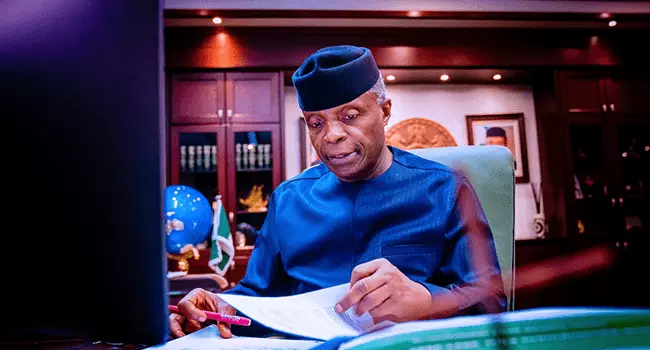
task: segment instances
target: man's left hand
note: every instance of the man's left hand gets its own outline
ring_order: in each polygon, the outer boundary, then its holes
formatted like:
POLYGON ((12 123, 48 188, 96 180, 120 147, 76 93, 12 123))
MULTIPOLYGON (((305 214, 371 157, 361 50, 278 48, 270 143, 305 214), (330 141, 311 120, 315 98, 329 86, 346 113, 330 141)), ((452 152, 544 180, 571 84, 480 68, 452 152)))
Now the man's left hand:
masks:
POLYGON ((419 283, 412 281, 386 259, 381 258, 356 266, 352 272, 349 291, 336 305, 335 310, 340 313, 356 305, 356 315, 361 315, 367 312, 372 316, 376 323, 386 320, 396 322, 403 322, 429 318, 433 312, 433 305, 432 296, 428 289, 419 283))

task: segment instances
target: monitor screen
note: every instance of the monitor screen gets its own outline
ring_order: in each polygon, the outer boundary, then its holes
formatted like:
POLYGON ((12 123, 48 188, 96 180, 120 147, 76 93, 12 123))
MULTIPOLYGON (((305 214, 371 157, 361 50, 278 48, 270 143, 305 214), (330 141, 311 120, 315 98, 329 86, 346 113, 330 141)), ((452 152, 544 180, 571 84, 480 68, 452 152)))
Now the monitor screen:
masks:
POLYGON ((162 201, 165 184, 165 134, 162 62, 162 1, 9 0, 0 2, 0 71, 3 147, 3 184, 0 191, 4 217, 0 258, 3 326, 0 331, 3 342, 59 338, 69 338, 138 344, 157 344, 167 337, 167 294, 162 201))

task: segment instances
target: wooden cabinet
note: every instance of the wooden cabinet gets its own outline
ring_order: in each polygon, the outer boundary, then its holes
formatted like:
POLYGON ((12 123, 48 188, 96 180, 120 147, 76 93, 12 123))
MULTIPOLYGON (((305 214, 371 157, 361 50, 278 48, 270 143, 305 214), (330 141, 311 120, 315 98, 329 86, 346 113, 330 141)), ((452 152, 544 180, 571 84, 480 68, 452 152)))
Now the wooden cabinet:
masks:
POLYGON ((561 120, 568 136, 567 148, 571 151, 567 162, 566 187, 568 232, 572 233, 599 236, 608 236, 620 240, 620 244, 625 244, 631 234, 647 234, 650 224, 649 190, 650 186, 650 98, 650 88, 647 75, 618 71, 608 72, 558 72, 557 77, 557 88, 562 106, 561 120))
POLYGON ((559 91, 564 112, 571 114, 598 113, 616 113, 624 115, 640 116, 650 110, 650 102, 647 98, 650 94, 650 84, 647 75, 631 72, 560 72, 558 75, 559 91))
POLYGON ((624 118, 634 117, 643 118, 647 118, 650 111, 650 80, 646 74, 629 72, 627 73, 615 73, 610 75, 606 78, 605 83, 607 94, 607 106, 610 112, 621 114, 624 118))
POLYGON ((257 73, 243 72, 198 73, 178 74, 171 77, 169 93, 170 97, 171 122, 175 124, 253 123, 280 123, 280 74, 273 72, 261 72, 257 73))
POLYGON ((282 182, 281 170, 277 172, 278 168, 283 168, 280 141, 280 124, 265 124, 243 125, 234 124, 228 128, 227 145, 228 158, 235 160, 227 163, 228 193, 228 199, 230 215, 233 219, 233 223, 237 226, 243 223, 252 225, 256 230, 260 230, 267 212, 261 212, 254 208, 250 208, 246 203, 249 199, 253 201, 256 195, 254 189, 256 185, 261 194, 260 201, 265 202, 269 200, 271 192, 282 182), (237 153, 241 147, 242 151, 238 157, 237 153))
POLYGON ((279 74, 275 73, 226 73, 226 113, 229 123, 278 123, 280 120, 280 94, 278 93, 279 85, 279 74))
POLYGON ((601 113, 607 111, 606 104, 606 98, 604 82, 599 74, 587 72, 563 72, 558 75, 559 88, 563 110, 568 113, 601 113))
MULTIPOLYGON (((228 213, 233 235, 240 227, 245 227, 246 245, 251 246, 255 244, 255 232, 260 230, 265 219, 267 202, 271 193, 282 181, 284 169, 282 145, 281 106, 282 78, 279 72, 212 72, 208 73, 170 73, 168 78, 170 122, 169 133, 169 185, 184 184, 197 189, 212 202, 219 194, 228 213)), ((197 262, 190 262, 190 273, 206 270, 207 266, 196 267, 197 262)), ((233 271, 231 274, 237 283, 245 271, 233 271)), ((245 270, 246 265, 240 262, 234 269, 245 270)))
POLYGON ((211 124, 201 124, 197 125, 171 125, 170 130, 170 164, 169 185, 182 184, 195 188, 211 201, 218 195, 223 195, 227 190, 227 177, 226 136, 227 127, 223 125, 211 124))
POLYGON ((203 73, 201 74, 186 74, 172 75, 169 90, 169 109, 171 112, 171 123, 178 124, 220 123, 224 116, 225 100, 225 79, 223 73, 203 73))

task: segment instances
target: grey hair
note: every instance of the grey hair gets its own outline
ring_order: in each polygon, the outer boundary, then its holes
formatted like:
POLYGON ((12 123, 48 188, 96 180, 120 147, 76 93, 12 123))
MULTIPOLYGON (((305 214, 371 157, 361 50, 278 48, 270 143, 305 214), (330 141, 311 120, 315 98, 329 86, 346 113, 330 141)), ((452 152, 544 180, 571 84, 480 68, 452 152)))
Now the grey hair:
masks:
POLYGON ((381 105, 382 104, 387 100, 387 95, 385 83, 383 77, 382 78, 381 74, 376 82, 368 91, 374 93, 377 97, 377 103, 381 105))

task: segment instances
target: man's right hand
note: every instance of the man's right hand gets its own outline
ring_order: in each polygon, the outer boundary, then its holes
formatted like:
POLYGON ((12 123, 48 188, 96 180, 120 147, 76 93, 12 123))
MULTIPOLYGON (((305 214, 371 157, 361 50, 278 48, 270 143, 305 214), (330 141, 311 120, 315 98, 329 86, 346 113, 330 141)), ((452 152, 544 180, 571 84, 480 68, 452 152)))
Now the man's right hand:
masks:
MULTIPOLYGON (((222 300, 215 294, 207 291, 203 289, 197 288, 188 293, 177 305, 180 313, 171 313, 169 316, 170 329, 172 336, 176 338, 184 336, 186 333, 190 333, 203 328, 202 324, 206 319, 206 314, 201 310, 221 313, 229 315, 236 315, 236 310, 222 300)), ((219 334, 224 338, 232 338, 229 324, 220 322, 218 325, 219 334)))

